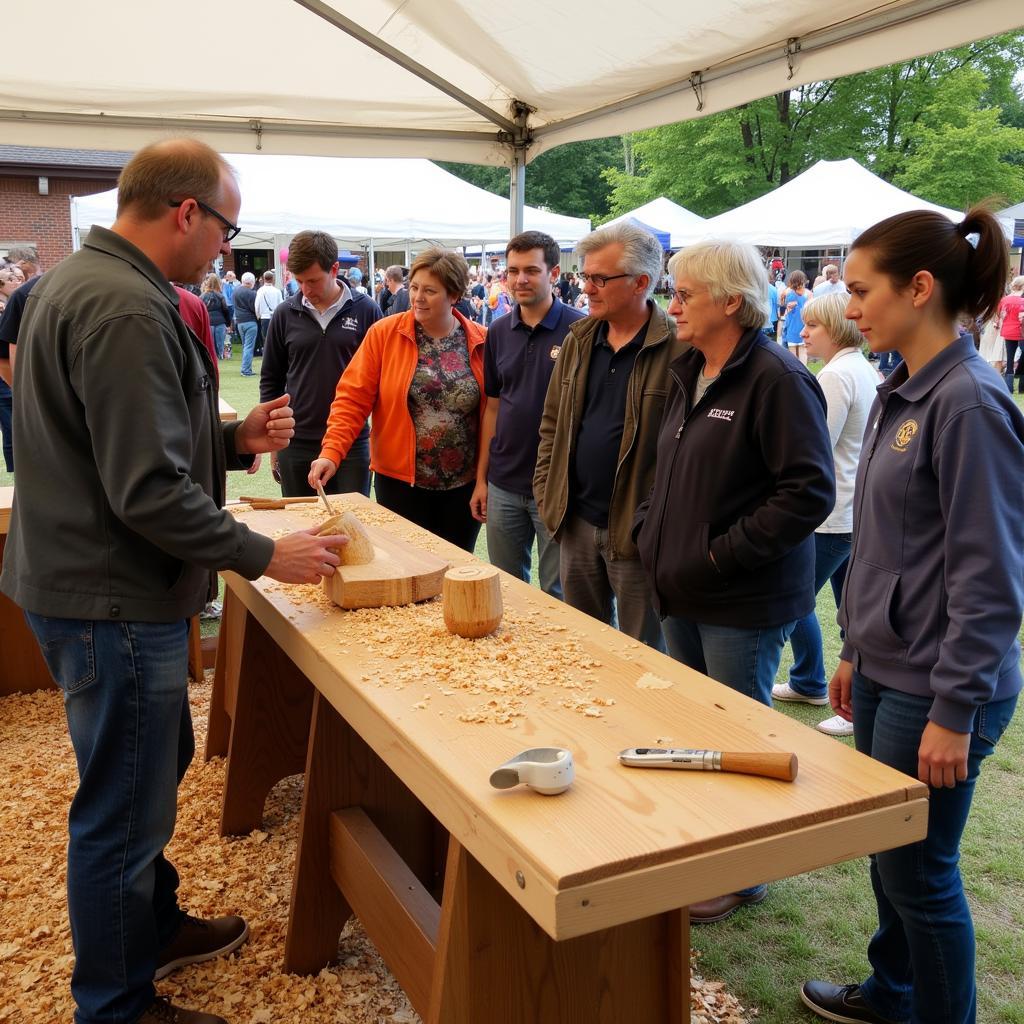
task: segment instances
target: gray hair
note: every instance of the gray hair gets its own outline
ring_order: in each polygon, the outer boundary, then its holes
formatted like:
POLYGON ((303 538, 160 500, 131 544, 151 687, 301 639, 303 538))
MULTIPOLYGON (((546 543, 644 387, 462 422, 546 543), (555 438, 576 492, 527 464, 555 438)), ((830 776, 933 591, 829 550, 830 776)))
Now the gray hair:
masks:
POLYGON ((627 221, 599 228, 583 238, 575 247, 581 260, 587 255, 615 244, 621 245, 623 250, 621 271, 633 276, 646 275, 648 279, 646 298, 651 296, 661 276, 664 256, 661 245, 655 236, 645 229, 627 221))
POLYGON ((668 268, 673 277, 683 272, 706 287, 715 303, 723 303, 731 296, 740 296, 741 304, 736 317, 737 323, 746 328, 763 326, 768 318, 769 304, 763 264, 757 250, 751 245, 725 240, 710 240, 687 247, 676 253, 669 262, 668 268))
POLYGON ((241 282, 244 287, 252 288, 256 284, 256 279, 253 273, 249 272, 244 272, 241 278, 241 282))
POLYGON ((29 246, 12 248, 9 252, 7 258, 8 262, 12 264, 17 264, 24 262, 36 265, 40 264, 37 250, 33 247, 29 246))

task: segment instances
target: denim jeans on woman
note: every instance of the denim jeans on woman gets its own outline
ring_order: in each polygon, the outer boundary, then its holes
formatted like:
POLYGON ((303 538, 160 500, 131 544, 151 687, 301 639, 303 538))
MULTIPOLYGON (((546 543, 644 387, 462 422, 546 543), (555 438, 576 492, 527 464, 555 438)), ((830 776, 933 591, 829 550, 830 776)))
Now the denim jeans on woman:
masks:
POLYGON ((67 883, 70 924, 76 959, 71 985, 76 1005, 75 1024, 126 1024, 137 1020, 154 999, 153 977, 160 948, 174 936, 183 917, 177 901, 178 874, 162 854, 174 831, 178 786, 195 751, 187 694, 187 624, 182 620, 165 624, 52 618, 25 613, 49 667, 61 690, 80 781, 70 808, 67 883))
POLYGON ((212 332, 216 354, 218 359, 223 359, 224 355, 224 346, 227 329, 226 324, 212 325, 212 332))
MULTIPOLYGON (((796 621, 789 637, 795 660, 790 672, 789 684, 792 689, 804 696, 815 698, 827 696, 827 682, 824 665, 821 627, 815 611, 796 621)), ((843 583, 852 543, 852 534, 832 534, 816 532, 814 536, 815 546, 815 596, 820 592, 826 581, 830 581, 837 608, 840 604, 843 583)))
MULTIPOLYGON (((878 909, 879 926, 869 944, 868 955, 873 973, 861 986, 862 997, 874 1012, 893 1021, 909 1021, 913 1024, 973 1024, 976 1018, 975 945, 973 926, 958 867, 960 839, 966 823, 981 763, 993 750, 1011 720, 1017 701, 1016 696, 979 707, 970 741, 967 778, 954 787, 930 789, 927 836, 924 840, 871 856, 870 874, 878 909)), ((912 777, 917 777, 919 745, 933 698, 911 695, 884 686, 854 672, 852 693, 855 743, 859 751, 912 777)))

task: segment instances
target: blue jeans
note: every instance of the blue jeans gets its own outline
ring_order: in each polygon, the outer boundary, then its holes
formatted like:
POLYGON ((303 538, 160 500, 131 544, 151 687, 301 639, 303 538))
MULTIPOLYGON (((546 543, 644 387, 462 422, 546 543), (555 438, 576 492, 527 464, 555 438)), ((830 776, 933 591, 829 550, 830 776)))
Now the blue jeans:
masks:
MULTIPOLYGON (((662 619, 662 629, 670 656, 684 664, 737 691, 767 706, 772 707, 771 689, 780 663, 783 645, 794 623, 774 627, 742 628, 704 624, 680 617, 669 617, 662 619)), ((766 887, 760 885, 741 890, 737 894, 746 897, 753 896, 766 887)))
POLYGON ((559 546, 550 535, 539 516, 534 499, 502 489, 493 484, 488 484, 486 533, 489 558, 493 565, 529 583, 533 540, 536 535, 538 553, 540 586, 549 595, 562 599, 562 591, 559 572, 559 546))
POLYGON ((47 663, 61 690, 80 781, 70 808, 67 882, 69 915, 76 961, 71 980, 76 1024, 126 1024, 137 1020, 154 999, 153 977, 160 948, 174 936, 183 918, 177 902, 178 874, 162 854, 174 831, 178 786, 192 758, 195 747, 187 695, 187 626, 184 620, 160 624, 151 623, 51 618, 25 613, 47 663))
POLYGON ((212 331, 215 350, 218 359, 223 359, 224 351, 224 343, 227 327, 223 324, 212 326, 212 331))
POLYGON ((780 662, 783 646, 794 624, 757 628, 745 628, 711 625, 679 617, 668 616, 662 620, 662 628, 670 656, 688 666, 731 688, 768 706, 772 706, 771 691, 780 662))
POLYGON ((256 322, 246 322, 236 324, 243 343, 241 373, 247 375, 252 373, 252 363, 257 337, 258 330, 256 322))
POLYGON ((7 472, 13 472, 14 468, 13 453, 12 411, 12 391, 5 381, 0 380, 0 432, 2 439, 3 456, 7 472))
MULTIPOLYGON (((789 638, 794 656, 794 663, 790 672, 789 685, 795 691, 805 696, 817 698, 827 696, 827 682, 823 657, 821 627, 815 611, 795 623, 789 638)), ((840 603, 843 583, 852 543, 852 534, 828 534, 815 532, 814 536, 815 546, 815 596, 819 593, 826 581, 830 581, 837 608, 840 603)))
MULTIPOLYGON (((888 1019, 919 1024, 973 1024, 976 1016, 975 945, 973 926, 958 867, 960 837, 966 823, 981 763, 993 750, 1011 720, 1017 700, 1016 696, 979 707, 970 741, 967 779, 952 788, 933 788, 930 792, 927 837, 922 841, 871 856, 870 874, 878 909, 879 925, 869 944, 868 955, 873 973, 861 986, 864 999, 875 1012, 888 1019)), ((857 750, 912 777, 917 777, 918 750, 933 698, 907 694, 881 685, 855 672, 853 678, 854 736, 857 750)))
POLYGON ((663 653, 666 648, 659 620, 652 603, 650 584, 639 557, 615 558, 611 549, 608 529, 592 525, 579 516, 567 515, 559 542, 560 575, 565 602, 663 653))

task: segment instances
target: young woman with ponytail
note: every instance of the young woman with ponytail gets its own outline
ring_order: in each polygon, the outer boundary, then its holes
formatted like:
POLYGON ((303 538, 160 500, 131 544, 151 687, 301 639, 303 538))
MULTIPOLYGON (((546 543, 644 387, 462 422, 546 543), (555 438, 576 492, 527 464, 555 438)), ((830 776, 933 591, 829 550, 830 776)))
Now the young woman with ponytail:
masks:
POLYGON ((961 313, 989 318, 998 305, 1007 273, 1007 246, 998 224, 985 209, 972 209, 959 225, 931 212, 913 212, 886 219, 858 236, 844 269, 851 297, 846 312, 875 353, 898 348, 905 360, 878 389, 865 436, 856 481, 852 548, 839 619, 847 632, 839 666, 830 683, 830 700, 837 714, 852 721, 857 749, 931 786, 927 837, 920 842, 874 855, 869 866, 880 922, 867 951, 873 973, 861 984, 804 983, 801 998, 814 1012, 831 1021, 971 1024, 976 1016, 974 932, 958 869, 959 845, 980 767, 1010 722, 1022 684, 1018 637, 1024 597, 1024 415, 968 337, 960 338, 955 319, 961 313))

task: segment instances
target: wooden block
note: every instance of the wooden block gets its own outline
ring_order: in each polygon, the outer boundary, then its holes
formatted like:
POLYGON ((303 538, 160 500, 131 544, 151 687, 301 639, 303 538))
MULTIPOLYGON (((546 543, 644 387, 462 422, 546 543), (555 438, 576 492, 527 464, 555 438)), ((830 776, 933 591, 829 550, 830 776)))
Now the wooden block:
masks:
POLYGON ((494 632, 501 623, 502 615, 502 602, 499 572, 494 566, 478 563, 453 567, 444 575, 443 586, 444 621, 449 632, 471 639, 482 637, 494 632))
POLYGON ((382 529, 366 525, 366 532, 374 547, 375 557, 370 563, 359 565, 343 565, 337 568, 333 576, 324 579, 324 593, 336 604, 344 608, 378 607, 410 604, 433 597, 441 592, 443 579, 449 565, 448 561, 396 537, 382 529))
POLYGON ((376 556, 376 552, 363 524, 352 512, 344 512, 328 519, 318 530, 318 536, 345 534, 349 541, 341 547, 332 549, 341 559, 341 565, 361 565, 371 563, 376 556))
POLYGON ((421 1017, 428 1012, 434 954, 440 922, 440 907, 386 839, 360 808, 352 808, 331 814, 330 833, 330 864, 332 877, 373 943, 421 1017))

